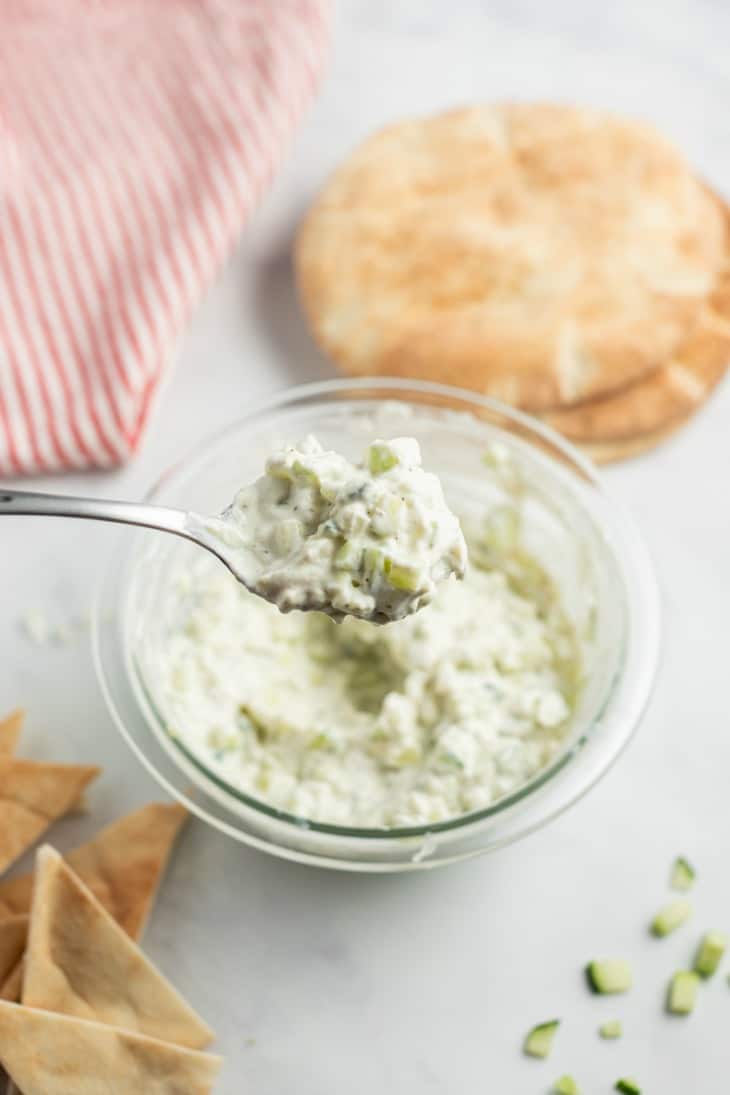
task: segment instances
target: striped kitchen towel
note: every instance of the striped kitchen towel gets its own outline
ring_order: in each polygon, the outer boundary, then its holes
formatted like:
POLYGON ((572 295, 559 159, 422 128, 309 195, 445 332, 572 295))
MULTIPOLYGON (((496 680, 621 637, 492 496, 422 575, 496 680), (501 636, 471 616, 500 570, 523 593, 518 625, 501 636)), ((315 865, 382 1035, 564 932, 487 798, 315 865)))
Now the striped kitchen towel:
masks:
POLYGON ((326 49, 328 0, 0 0, 0 474, 10 475, 119 464, 135 449, 149 414, 151 402, 189 314, 222 263, 269 179, 298 117, 314 90, 326 49))

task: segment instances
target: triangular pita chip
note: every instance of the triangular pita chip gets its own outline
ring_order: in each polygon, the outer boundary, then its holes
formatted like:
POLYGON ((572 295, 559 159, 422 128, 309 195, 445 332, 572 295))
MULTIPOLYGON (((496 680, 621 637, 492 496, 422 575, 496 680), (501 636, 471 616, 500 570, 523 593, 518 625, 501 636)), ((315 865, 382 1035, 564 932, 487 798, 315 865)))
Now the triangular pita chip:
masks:
POLYGON ((221 1065, 221 1058, 101 1024, 0 1001, 0 1063, 24 1095, 209 1095, 221 1065))
POLYGON ((53 848, 45 846, 37 852, 34 889, 21 1001, 27 1006, 96 1021, 195 1049, 206 1047, 213 1039, 213 1033, 94 897, 53 848))
POLYGON ((0 875, 43 834, 50 824, 65 813, 76 802, 86 785, 99 774, 100 769, 94 766, 68 765, 41 763, 2 756, 0 760, 0 875))
POLYGON ((0 920, 0 987, 13 970, 24 952, 27 940, 29 920, 27 916, 19 915, 0 920))
MULTIPOLYGON (((64 856, 67 862, 131 938, 139 939, 143 931, 176 836, 187 815, 183 807, 176 804, 153 803, 119 819, 98 833, 95 838, 64 856)), ((30 912, 33 876, 29 874, 0 882, 0 916, 30 912)))
POLYGON ((24 711, 17 709, 0 722, 0 756, 5 755, 12 755, 15 751, 24 719, 24 711))
MULTIPOLYGON (((4 719, 0 721, 0 756, 12 756, 15 752, 25 718, 25 712, 21 709, 17 709, 4 719)), ((85 793, 82 792, 77 801, 72 804, 66 812, 66 816, 88 813, 88 804, 85 793)))

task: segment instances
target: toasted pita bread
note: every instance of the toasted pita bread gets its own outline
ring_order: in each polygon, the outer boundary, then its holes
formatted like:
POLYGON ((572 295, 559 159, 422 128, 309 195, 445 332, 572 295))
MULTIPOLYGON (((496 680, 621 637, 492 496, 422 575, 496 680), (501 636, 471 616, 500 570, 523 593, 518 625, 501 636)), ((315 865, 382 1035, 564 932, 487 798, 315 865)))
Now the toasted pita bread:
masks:
POLYGON ((16 964, 2 983, 0 983, 0 1000, 11 1002, 20 1002, 21 996, 24 961, 24 957, 21 955, 16 964))
POLYGON ((670 438, 684 426, 688 419, 683 419, 662 430, 632 438, 614 441, 586 443, 578 443, 579 449, 597 464, 603 465, 618 462, 642 455, 652 450, 670 438))
POLYGON ((17 964, 25 949, 28 933, 29 917, 21 915, 17 915, 0 920, 0 986, 2 986, 17 964))
POLYGON ((25 717, 25 713, 20 709, 18 709, 0 721, 0 756, 5 755, 12 755, 15 751, 25 717))
POLYGON ((730 364, 730 269, 728 269, 707 304, 702 310, 697 326, 672 358, 667 363, 644 378, 611 395, 543 415, 546 422, 574 442, 624 442, 661 431, 676 422, 686 419, 706 401, 722 378, 730 364))
POLYGON ((115 1026, 195 1049, 206 1047, 213 1039, 214 1033, 190 1007, 95 898, 52 847, 44 846, 37 852, 34 890, 21 999, 24 1005, 115 1026))
POLYGON ((370 137, 336 170, 303 222, 298 235, 295 258, 300 297, 315 339, 346 373, 365 376, 394 375, 457 384, 537 412, 598 397, 626 386, 671 359, 689 332, 724 263, 729 242, 720 209, 679 153, 648 126, 586 108, 540 102, 488 104, 394 124, 370 137))
POLYGON ((221 1058, 94 1022, 0 1002, 0 1062, 24 1095, 172 1095, 209 1095, 221 1065, 221 1058))
MULTIPOLYGON (((94 839, 65 855, 66 861, 126 932, 134 939, 140 938, 154 902, 155 896, 176 837, 188 813, 178 804, 153 803, 119 819, 98 833, 94 839)), ((30 912, 33 878, 31 873, 0 882, 0 916, 30 912)))
POLYGON ((64 814, 78 799, 83 789, 101 772, 97 766, 48 764, 2 756, 0 760, 0 875, 43 834, 50 824, 64 814))

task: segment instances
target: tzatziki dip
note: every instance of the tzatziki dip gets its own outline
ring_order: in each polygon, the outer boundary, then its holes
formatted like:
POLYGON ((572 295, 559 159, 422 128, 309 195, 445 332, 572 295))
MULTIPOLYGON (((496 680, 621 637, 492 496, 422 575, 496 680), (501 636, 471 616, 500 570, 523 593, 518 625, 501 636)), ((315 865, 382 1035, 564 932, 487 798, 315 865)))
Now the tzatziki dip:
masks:
POLYGON ((297 444, 279 449, 267 461, 265 475, 240 491, 225 514, 222 528, 229 550, 239 544, 247 587, 285 612, 300 610, 324 612, 336 619, 352 616, 379 623, 400 619, 421 609, 432 600, 440 583, 451 577, 464 578, 467 550, 458 519, 447 507, 438 477, 422 469, 419 443, 411 437, 370 443, 362 463, 354 464, 338 453, 325 450, 313 436, 297 444))
MULTIPOLYGON (((400 593, 433 599, 416 613, 382 626, 348 616, 340 624, 320 612, 281 611, 248 592, 210 556, 194 557, 169 578, 162 599, 162 628, 153 648, 140 651, 144 672, 171 736, 186 753, 231 789, 305 821, 366 828, 426 826, 485 808, 521 786, 552 761, 567 737, 578 675, 577 643, 551 582, 521 545, 517 511, 503 507, 461 520, 470 556, 464 580, 435 583, 447 567, 459 572, 465 560, 458 525, 445 520, 434 529, 421 519, 421 497, 394 489, 418 463, 411 443, 390 441, 370 448, 366 466, 356 474, 314 443, 282 451, 269 466, 264 494, 284 482, 288 504, 306 506, 292 516, 305 530, 322 528, 314 541, 325 554, 326 566, 304 556, 288 573, 294 600, 311 605, 314 561, 316 590, 345 614, 355 609, 369 616, 399 611, 400 593), (405 571, 404 586, 385 583, 386 559, 405 571), (339 527, 330 535, 320 520, 323 503, 339 527), (365 561, 371 551, 379 551, 378 567, 365 561), (314 463, 318 482, 307 482, 314 463), (386 522, 374 527, 375 512, 386 522), (343 493, 343 483, 359 483, 343 493), (394 531, 406 532, 400 544, 394 531)), ((267 508, 256 487, 240 502, 244 519, 267 508)), ((291 559, 299 544, 297 528, 283 553, 291 559)), ((441 496, 429 482, 428 511, 441 496)), ((275 551, 269 581, 277 583, 275 551)))

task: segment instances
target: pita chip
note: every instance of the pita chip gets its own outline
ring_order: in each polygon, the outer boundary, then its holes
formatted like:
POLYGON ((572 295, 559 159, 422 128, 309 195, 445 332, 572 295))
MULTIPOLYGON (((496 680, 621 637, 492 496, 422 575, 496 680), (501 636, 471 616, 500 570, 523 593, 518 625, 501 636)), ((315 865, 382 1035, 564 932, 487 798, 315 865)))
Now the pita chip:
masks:
POLYGON ((218 1057, 94 1022, 29 1008, 25 1006, 0 1002, 0 1063, 24 1095, 182 1095, 210 1095, 221 1064, 218 1057))
POLYGON ((24 711, 18 709, 0 721, 0 756, 7 755, 12 755, 15 751, 25 716, 24 711))
POLYGON ((213 1032, 160 973, 72 871, 54 849, 46 845, 37 852, 34 889, 21 1001, 27 1006, 100 1022, 194 1049, 205 1048, 214 1038, 213 1032))
MULTIPOLYGON (((139 939, 144 929, 176 837, 188 813, 178 804, 153 803, 119 819, 101 831, 89 842, 65 855, 65 860, 131 938, 139 939)), ((30 912, 33 878, 31 873, 10 880, 0 881, 0 916, 30 912)))
POLYGON ((2 755, 0 759, 0 875, 35 842, 53 822, 68 811, 88 784, 101 772, 97 766, 40 763, 2 755))
POLYGON ((0 920, 0 985, 1 987, 16 965, 24 952, 28 933, 28 917, 19 915, 0 920))
MULTIPOLYGON (((25 718, 25 710, 17 709, 4 719, 0 721, 0 757, 14 755, 25 718)), ((66 816, 73 816, 88 813, 88 802, 83 791, 77 801, 70 806, 66 816)))

